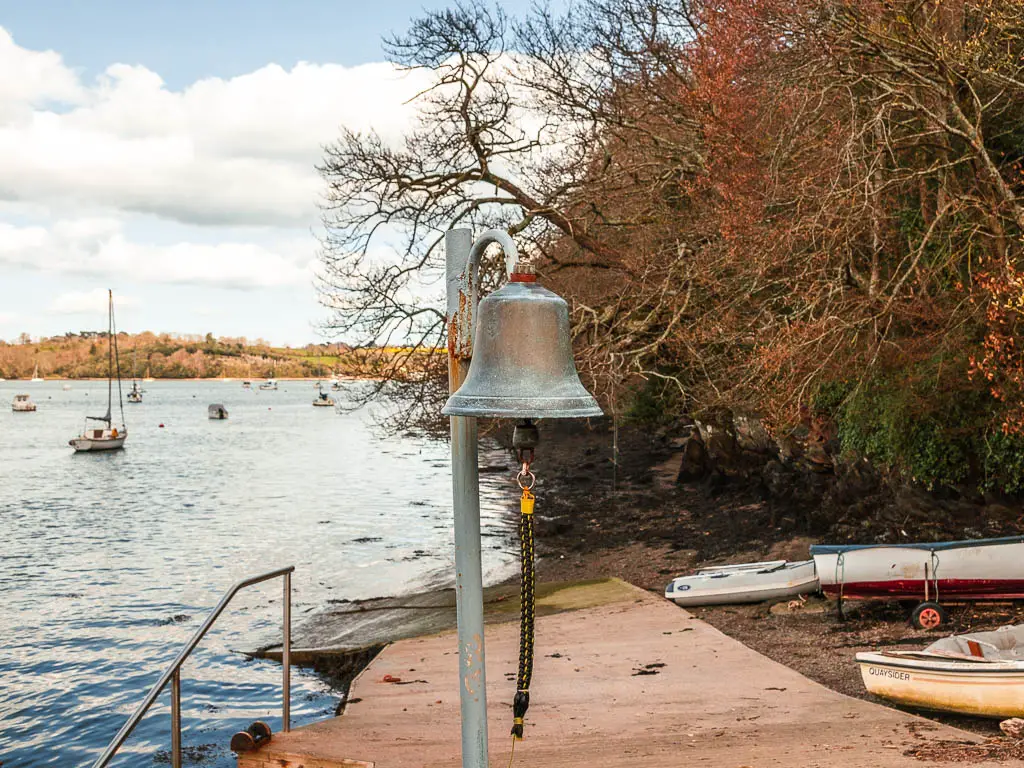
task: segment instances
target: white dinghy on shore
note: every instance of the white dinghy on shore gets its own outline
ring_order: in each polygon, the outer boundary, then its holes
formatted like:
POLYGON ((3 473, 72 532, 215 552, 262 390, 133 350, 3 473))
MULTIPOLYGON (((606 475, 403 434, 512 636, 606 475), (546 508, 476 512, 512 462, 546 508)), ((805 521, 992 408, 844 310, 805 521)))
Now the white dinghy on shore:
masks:
POLYGON ((693 606, 752 603, 790 598, 818 591, 819 585, 813 560, 791 562, 781 560, 720 566, 701 569, 693 575, 678 577, 668 584, 664 596, 681 606, 693 606))
POLYGON ((884 651, 855 654, 868 692, 902 705, 916 708, 997 718, 1024 717, 1024 624, 989 631, 950 636, 934 643, 919 651, 884 651))

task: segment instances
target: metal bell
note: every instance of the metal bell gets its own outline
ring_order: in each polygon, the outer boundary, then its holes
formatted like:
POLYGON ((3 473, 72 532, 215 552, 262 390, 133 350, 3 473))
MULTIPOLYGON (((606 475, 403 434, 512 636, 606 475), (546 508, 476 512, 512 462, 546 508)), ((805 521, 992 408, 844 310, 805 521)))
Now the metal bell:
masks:
POLYGON ((561 297, 537 284, 534 274, 517 268, 506 285, 484 298, 479 305, 472 360, 465 382, 449 399, 442 411, 445 415, 481 417, 501 417, 529 419, 552 418, 578 418, 602 415, 602 410, 580 381, 573 359, 567 303, 561 297))

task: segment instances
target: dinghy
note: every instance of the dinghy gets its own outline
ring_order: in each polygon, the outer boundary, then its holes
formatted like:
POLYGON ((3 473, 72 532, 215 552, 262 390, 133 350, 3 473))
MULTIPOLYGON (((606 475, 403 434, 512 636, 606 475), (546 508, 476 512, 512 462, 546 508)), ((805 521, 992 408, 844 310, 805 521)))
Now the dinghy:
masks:
POLYGON ((741 564, 704 568, 689 576, 678 577, 668 584, 665 591, 665 597, 682 606, 691 606, 750 603, 791 598, 818 590, 818 582, 813 559, 799 562, 777 561, 741 564))
POLYGON ((810 551, 816 565, 823 592, 840 600, 912 600, 918 603, 911 621, 920 628, 930 629, 938 626, 946 619, 941 603, 990 600, 999 601, 1024 599, 1024 536, 991 539, 883 545, 812 545, 810 551))
POLYGON ((997 718, 1024 717, 1024 624, 992 631, 956 635, 937 641, 921 651, 890 651, 859 653, 855 656, 865 685, 870 693, 909 707, 997 718))
POLYGON ((35 412, 37 407, 28 394, 16 394, 12 403, 12 411, 17 412, 35 412))

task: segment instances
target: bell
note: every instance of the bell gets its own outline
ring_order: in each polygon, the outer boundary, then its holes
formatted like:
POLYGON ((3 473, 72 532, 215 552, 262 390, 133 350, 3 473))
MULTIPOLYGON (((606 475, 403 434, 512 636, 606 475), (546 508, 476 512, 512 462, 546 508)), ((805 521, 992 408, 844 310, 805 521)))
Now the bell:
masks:
POLYGON ((536 276, 518 264, 508 283, 482 300, 479 305, 472 360, 465 382, 449 399, 442 411, 444 415, 459 416, 532 419, 551 418, 578 418, 602 415, 602 410, 581 383, 573 360, 567 303, 559 296, 536 283, 536 276))

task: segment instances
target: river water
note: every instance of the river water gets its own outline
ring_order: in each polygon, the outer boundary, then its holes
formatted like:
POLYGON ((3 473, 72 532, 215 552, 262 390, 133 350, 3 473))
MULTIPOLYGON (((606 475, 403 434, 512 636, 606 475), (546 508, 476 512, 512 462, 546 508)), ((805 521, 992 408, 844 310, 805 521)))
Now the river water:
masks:
MULTIPOLYGON (((451 582, 452 542, 450 471, 447 443, 424 438, 380 436, 369 411, 341 412, 311 406, 315 391, 310 382, 281 382, 279 391, 243 390, 240 381, 148 382, 144 404, 125 404, 129 437, 123 452, 74 454, 66 441, 82 429, 84 415, 101 415, 106 409, 106 382, 71 382, 71 390, 51 382, 0 382, 0 760, 5 768, 90 765, 219 598, 236 580, 281 566, 293 565, 293 627, 330 600, 403 594, 451 582), (16 392, 29 392, 40 408, 36 413, 12 413, 8 405, 16 392), (209 421, 207 404, 224 403, 231 414, 227 421, 209 421)), ((282 607, 280 580, 243 590, 184 667, 182 681, 182 720, 187 764, 226 768, 235 764, 227 745, 232 733, 261 718, 280 730, 280 665, 248 660, 233 651, 279 641, 282 607)), ((493 582, 514 572, 514 517, 509 513, 507 477, 487 474, 481 478, 486 580, 493 582)), ((170 693, 165 692, 112 764, 126 767, 168 764, 170 693)), ((313 674, 295 668, 292 677, 292 721, 299 725, 332 715, 338 696, 313 674)), ((350 382, 334 396, 343 402, 360 383, 350 382)))

